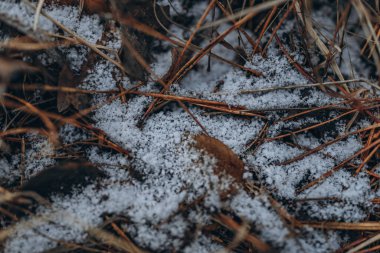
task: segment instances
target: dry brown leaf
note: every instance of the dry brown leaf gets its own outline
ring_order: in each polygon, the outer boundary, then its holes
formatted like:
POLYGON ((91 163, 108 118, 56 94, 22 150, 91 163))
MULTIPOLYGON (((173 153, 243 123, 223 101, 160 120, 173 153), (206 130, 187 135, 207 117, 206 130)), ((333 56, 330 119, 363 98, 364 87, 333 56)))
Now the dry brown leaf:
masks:
POLYGON ((217 163, 215 168, 215 172, 218 176, 222 176, 225 174, 227 174, 234 178, 237 182, 241 182, 242 180, 244 169, 244 164, 238 156, 227 146, 222 142, 214 138, 204 134, 199 134, 194 137, 196 144, 197 148, 205 151, 212 156, 217 159, 217 163))
MULTIPOLYGON (((59 91, 57 97, 57 108, 59 112, 65 111, 72 105, 75 109, 80 110, 85 109, 89 102, 89 98, 87 94, 71 93, 67 93, 59 91)), ((67 64, 65 64, 60 72, 59 77, 58 86, 65 87, 70 87, 75 88, 79 82, 79 77, 75 75, 67 64)))
POLYGON ((104 173, 100 170, 87 162, 78 162, 65 162, 50 168, 48 168, 42 171, 29 179, 21 188, 24 191, 30 191, 38 193, 40 196, 47 197, 55 193, 66 194, 70 194, 74 186, 84 186, 97 179, 104 176, 104 173))
MULTIPOLYGON (((92 14, 96 13, 99 14, 107 12, 109 12, 109 5, 108 5, 106 0, 83 0, 83 3, 81 0, 81 4, 83 8, 83 10, 87 13, 92 14)), ((73 6, 78 6, 79 2, 78 0, 45 0, 45 4, 57 3, 57 4, 73 6)))

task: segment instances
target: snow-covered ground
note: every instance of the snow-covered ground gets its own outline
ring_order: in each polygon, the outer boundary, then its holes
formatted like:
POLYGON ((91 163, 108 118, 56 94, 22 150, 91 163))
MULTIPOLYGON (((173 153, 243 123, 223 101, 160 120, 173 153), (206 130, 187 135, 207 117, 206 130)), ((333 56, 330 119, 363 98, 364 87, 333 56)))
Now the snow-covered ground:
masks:
MULTIPOLYGON (((373 212, 371 200, 379 196, 378 192, 371 191, 369 174, 362 172, 354 178, 350 170, 344 167, 320 183, 298 194, 299 189, 322 175, 360 149, 363 145, 357 135, 353 135, 302 159, 286 165, 280 164, 346 132, 346 119, 337 120, 334 125, 334 132, 319 130, 318 136, 309 132, 289 137, 295 145, 284 139, 269 141, 258 141, 253 147, 247 148, 250 143, 260 137, 268 122, 272 122, 266 132, 266 139, 319 122, 320 118, 308 115, 288 121, 280 121, 282 117, 289 116, 292 108, 309 108, 340 103, 340 99, 329 96, 318 88, 293 89, 248 94, 241 91, 310 83, 288 61, 273 42, 266 58, 255 54, 244 66, 262 72, 263 76, 255 77, 215 59, 211 59, 211 71, 207 72, 207 57, 181 81, 171 87, 170 94, 219 101, 232 106, 243 106, 248 110, 265 112, 266 118, 241 116, 224 113, 213 113, 196 106, 189 106, 189 110, 205 129, 210 136, 221 141, 240 157, 244 164, 244 173, 242 181, 238 182, 227 173, 220 175, 216 174, 217 158, 196 145, 195 137, 203 132, 198 123, 180 106, 174 102, 153 113, 141 125, 141 118, 153 99, 145 96, 129 96, 125 104, 118 98, 106 104, 107 95, 93 95, 92 105, 102 104, 92 115, 94 126, 104 131, 111 140, 132 153, 131 157, 102 150, 97 147, 87 147, 85 156, 107 174, 85 187, 79 187, 68 195, 56 194, 51 196, 51 205, 38 207, 37 214, 15 224, 11 234, 5 242, 4 252, 42 252, 56 247, 59 241, 82 243, 86 238, 88 231, 103 224, 105 215, 125 217, 128 221, 123 228, 138 246, 154 251, 213 252, 224 248, 201 228, 212 223, 215 214, 222 211, 234 214, 250 224, 253 233, 273 247, 283 252, 331 252, 341 247, 349 239, 344 233, 318 230, 309 227, 292 228, 286 223, 273 205, 272 199, 276 199, 292 215, 305 221, 342 221, 351 222, 362 221, 373 212), (260 190, 249 191, 244 185, 256 185, 260 190), (237 191, 229 191, 230 185, 236 185, 237 191), (220 192, 227 192, 227 196, 221 196, 220 192)), ((77 7, 51 5, 43 10, 92 44, 103 42, 103 46, 116 50, 120 47, 119 35, 107 30, 98 16, 79 15, 77 7)), ((127 77, 123 77, 118 68, 105 59, 99 59, 90 69, 80 88, 91 90, 115 90, 121 83, 126 90, 134 85, 127 77)), ((33 141, 29 143, 26 152, 25 176, 27 180, 57 161, 51 157, 59 152, 44 137, 30 136, 33 141)), ((19 21, 26 27, 30 27, 34 18, 34 11, 22 3, 9 0, 0 2, 0 14, 19 21)), ((21 157, 15 154, 11 160, 0 160, 0 182, 14 182, 20 178, 18 167, 21 157)), ((79 70, 90 50, 83 46, 60 49, 73 70, 79 70)), ((158 75, 164 76, 171 63, 170 52, 156 53, 152 68, 158 75)), ((88 138, 86 134, 71 126, 65 125, 60 130, 60 137, 65 144, 88 138)), ((54 34, 60 30, 42 16, 39 23, 40 29, 54 34)), ((232 58, 234 53, 219 44, 212 52, 227 58, 232 58)), ((159 85, 149 81, 139 91, 160 92, 159 85)), ((199 4, 190 11, 197 17, 202 14, 206 4, 199 4)), ((292 30, 292 21, 287 21, 279 32, 279 36, 292 30)), ((237 47, 237 33, 232 33, 225 40, 237 47)), ((331 119, 339 115, 336 110, 325 112, 324 119, 331 119)), ((362 120, 349 131, 367 126, 369 122, 362 120)), ((182 36, 179 27, 170 27, 177 35, 182 36)), ((180 1, 175 1, 176 11, 182 11, 180 1)), ((220 33, 229 27, 226 23, 217 29, 220 33)), ((352 160, 353 164, 360 164, 359 160, 352 160)))

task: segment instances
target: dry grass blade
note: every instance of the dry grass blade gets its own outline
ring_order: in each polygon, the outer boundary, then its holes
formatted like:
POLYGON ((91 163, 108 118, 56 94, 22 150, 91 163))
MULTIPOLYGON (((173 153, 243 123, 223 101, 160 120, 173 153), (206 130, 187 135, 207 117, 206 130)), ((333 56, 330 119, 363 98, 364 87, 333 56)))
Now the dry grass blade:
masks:
POLYGON ((343 167, 350 161, 362 154, 366 152, 372 148, 375 147, 380 144, 380 139, 370 145, 360 150, 353 155, 343 161, 332 169, 328 171, 321 176, 317 179, 298 190, 297 193, 300 193, 314 186, 322 181, 327 178, 333 175, 333 173, 334 173, 343 167))
POLYGON ((147 252, 140 249, 129 240, 128 241, 124 239, 117 237, 114 235, 110 233, 100 229, 94 228, 92 228, 88 230, 89 234, 94 237, 101 241, 107 245, 111 246, 119 250, 132 253, 144 253, 147 252))
POLYGON ((368 154, 360 165, 357 169, 355 173, 358 174, 376 153, 377 151, 380 147, 380 145, 378 145, 374 147, 372 151, 368 154))
MULTIPOLYGON (((100 56, 112 63, 116 66, 123 72, 127 73, 128 75, 128 71, 117 61, 111 58, 100 50, 97 47, 86 40, 59 22, 51 16, 41 10, 41 14, 51 21, 52 22, 61 29, 72 36, 76 39, 81 43, 86 46, 92 50, 100 56)), ((28 5, 35 9, 37 8, 31 3, 31 2, 27 0, 22 0, 28 5)))
POLYGON ((250 149, 260 142, 262 142, 269 129, 269 124, 267 121, 260 131, 258 135, 254 140, 247 143, 245 150, 246 151, 250 149))
MULTIPOLYGON (((260 46, 256 44, 256 43, 253 39, 245 30, 240 27, 239 26, 238 31, 242 33, 249 43, 251 44, 252 48, 255 48, 257 50, 261 51, 261 50, 260 46)), ((220 8, 223 13, 227 18, 230 17, 231 13, 228 12, 228 11, 225 7, 221 2, 217 1, 217 4, 219 8, 220 8)), ((234 24, 237 22, 233 19, 229 20, 234 23, 232 24, 234 24)))
POLYGON ((265 55, 267 50, 271 43, 275 35, 288 16, 294 8, 297 1, 298 0, 293 0, 291 6, 289 6, 287 10, 275 28, 274 28, 272 33, 266 45, 262 51, 262 54, 265 55))
POLYGON ((39 116, 49 131, 49 138, 51 142, 55 145, 59 145, 59 138, 57 130, 54 124, 53 123, 45 113, 30 103, 22 99, 7 93, 5 93, 5 96, 13 99, 19 102, 25 106, 32 112, 39 116))
MULTIPOLYGON (((0 203, 9 202, 13 201, 21 197, 25 198, 30 198, 35 200, 40 203, 44 205, 48 205, 50 203, 49 202, 37 194, 33 192, 11 192, 1 187, 0 188, 0 203)), ((23 202, 25 200, 20 200, 20 202, 23 202)))
MULTIPOLYGON (((46 116, 51 119, 57 120, 61 122, 66 123, 85 130, 88 131, 98 138, 99 143, 97 144, 107 147, 127 156, 130 156, 130 152, 126 150, 117 144, 111 141, 106 138, 106 133, 102 130, 94 127, 90 125, 81 123, 77 120, 85 115, 96 109, 99 106, 94 106, 76 114, 70 117, 66 117, 56 114, 48 112, 41 112, 46 116)), ((6 131, 0 132, 0 137, 11 135, 21 134, 33 132, 49 137, 50 137, 49 133, 42 129, 36 128, 17 128, 15 129, 10 129, 6 131)), ((28 113, 35 114, 38 112, 29 108, 13 102, 9 101, 2 102, 8 107, 17 109, 28 113)), ((123 94, 116 96, 112 97, 111 101, 120 97, 123 94)))
POLYGON ((275 37, 276 41, 280 47, 281 50, 287 58, 289 62, 290 63, 307 79, 312 82, 315 82, 315 80, 312 76, 311 74, 310 74, 296 61, 294 59, 288 52, 283 44, 277 35, 278 34, 274 34, 274 39, 275 37))
POLYGON ((362 24, 363 29, 368 37, 371 38, 375 45, 376 49, 376 53, 371 54, 377 67, 378 75, 380 75, 380 44, 378 36, 376 33, 371 20, 371 16, 368 11, 364 4, 359 0, 353 0, 352 3, 354 6, 357 12, 359 17, 362 24))
MULTIPOLYGON (((146 34, 154 38, 171 43, 172 45, 183 48, 185 45, 185 43, 179 40, 176 40, 168 37, 164 35, 150 27, 136 20, 131 17, 125 18, 126 17, 121 17, 119 21, 121 23, 130 26, 130 27, 146 34)), ((214 53, 210 52, 208 53, 211 57, 216 59, 222 62, 229 64, 234 67, 239 68, 253 75, 261 75, 262 73, 252 69, 246 67, 224 58, 214 53)), ((198 52, 203 49, 193 44, 192 44, 187 48, 190 50, 194 52, 198 52)))
MULTIPOLYGON (((246 234, 244 240, 251 243, 259 252, 269 252, 271 251, 271 247, 267 244, 255 236, 251 234, 246 234)), ((231 218, 225 215, 221 214, 213 218, 219 223, 227 228, 237 232, 241 229, 241 225, 240 225, 231 218)))
POLYGON ((260 33, 258 39, 257 37, 256 45, 253 50, 253 53, 256 53, 261 40, 263 37, 265 33, 268 28, 269 24, 271 23, 272 19, 276 12, 278 8, 278 6, 274 6, 268 17, 265 22, 263 27, 260 33))
POLYGON ((186 51, 191 44, 197 32, 200 28, 202 24, 205 20, 209 13, 214 7, 217 0, 212 0, 207 7, 202 15, 198 21, 194 30, 190 36, 182 50, 180 55, 176 63, 176 64, 180 64, 186 52, 186 51))
POLYGON ((353 253, 357 252, 362 249, 369 245, 370 245, 380 240, 380 234, 378 234, 360 244, 357 246, 353 248, 346 252, 349 253, 353 253))
MULTIPOLYGON (((69 222, 76 223, 80 227, 85 230, 91 236, 101 241, 105 244, 111 247, 124 252, 139 253, 143 253, 147 252, 140 249, 131 241, 120 238, 108 232, 98 228, 93 228, 83 222, 70 214, 63 211, 62 215, 65 214, 65 219, 69 222)), ((39 223, 45 222, 49 222, 54 223, 53 217, 44 215, 45 216, 35 216, 28 220, 24 221, 20 224, 25 229, 32 229, 39 223)), ((3 242, 7 238, 13 235, 17 230, 16 226, 12 226, 5 229, 0 232, 0 242, 3 242)), ((7 195, 7 198, 11 200, 16 197, 23 196, 37 197, 37 201, 42 199, 35 194, 26 192, 26 193, 11 194, 11 193, 7 195)), ((51 240, 54 240, 54 238, 50 238, 47 234, 39 233, 37 229, 35 232, 51 240)), ((4 190, 0 187, 0 191, 4 192, 4 190)))
POLYGON ((322 150, 323 149, 331 145, 348 137, 354 135, 358 134, 375 129, 379 128, 380 126, 379 124, 374 124, 367 128, 361 129, 358 130, 353 132, 347 133, 334 139, 323 144, 308 151, 297 156, 282 163, 280 164, 285 165, 287 165, 294 162, 298 161, 310 155, 322 150))
POLYGON ((38 29, 36 33, 31 26, 27 25, 14 17, 4 12, 0 14, 0 21, 15 29, 17 31, 30 37, 31 38, 35 39, 37 41, 49 41, 47 36, 46 36, 45 32, 39 29, 38 29))
POLYGON ((249 229, 248 224, 244 223, 240 226, 240 228, 235 232, 235 236, 233 239, 225 249, 222 249, 216 252, 217 253, 227 253, 232 252, 234 248, 238 247, 241 242, 247 237, 249 231, 247 230, 249 229))
POLYGON ((209 134, 207 130, 200 122, 196 117, 188 108, 182 101, 177 100, 177 102, 190 116, 202 130, 206 135, 210 135, 209 134))
POLYGON ((335 86, 339 84, 356 83, 364 83, 369 84, 373 87, 379 90, 380 90, 380 88, 377 84, 373 83, 368 80, 364 79, 350 79, 352 80, 339 81, 323 82, 319 83, 299 84, 284 86, 277 86, 273 87, 254 90, 243 90, 238 93, 243 94, 252 94, 259 93, 270 92, 278 90, 288 90, 297 89, 308 88, 324 86, 335 86))
POLYGON ((243 116, 253 117, 257 117, 265 119, 266 117, 260 114, 252 112, 246 110, 222 107, 214 106, 206 104, 201 103, 203 104, 194 103, 194 105, 197 105, 201 107, 218 111, 230 114, 238 115, 243 116))
MULTIPOLYGON (((162 99, 168 101, 177 101, 185 102, 202 107, 214 110, 237 115, 253 117, 259 117, 264 119, 266 118, 263 114, 253 112, 242 107, 236 106, 231 106, 223 102, 202 99, 189 97, 179 96, 174 95, 157 93, 145 92, 137 91, 133 89, 125 90, 121 92, 118 90, 98 91, 94 90, 86 90, 70 87, 61 86, 59 87, 47 85, 30 85, 21 88, 28 90, 37 88, 49 91, 59 91, 69 93, 97 94, 118 94, 118 96, 110 98, 110 101, 125 95, 128 94, 140 95, 150 97, 162 99)), ((89 114, 88 112, 84 113, 82 111, 81 115, 89 114)), ((99 106, 95 107, 99 109, 99 106)), ((96 108, 92 108, 91 111, 96 108)))
POLYGON ((366 249, 358 251, 356 252, 359 253, 371 253, 378 252, 379 249, 380 251, 380 245, 379 245, 366 249))
POLYGON ((115 230, 118 235, 122 238, 129 244, 133 251, 132 252, 140 253, 144 252, 136 246, 126 235, 122 229, 114 223, 111 223, 112 228, 115 230))
POLYGON ((341 118, 356 112, 358 110, 350 110, 350 111, 340 114, 340 115, 328 120, 324 121, 302 129, 285 134, 281 135, 271 138, 266 139, 266 141, 271 141, 286 138, 284 137, 292 136, 299 133, 303 133, 308 131, 330 123, 335 121, 341 118))
POLYGON ((38 42, 30 38, 25 36, 26 37, 18 37, 6 40, 7 41, 1 42, 0 43, 0 48, 11 50, 28 51, 37 51, 49 49, 59 47, 63 47, 68 46, 74 44, 74 42, 65 40, 66 41, 52 42, 38 42))
MULTIPOLYGON (((254 8, 249 11, 246 15, 237 22, 233 24, 230 28, 226 30, 214 39, 187 62, 178 72, 169 83, 170 84, 174 83, 183 77, 189 71, 206 55, 210 52, 212 48, 220 42, 229 34, 233 31, 240 27, 251 19, 261 11, 283 3, 284 1, 279 0, 277 1, 272 1, 263 3, 258 5, 254 8)), ((257 76, 259 76, 262 74, 260 72, 256 72, 257 76)))
MULTIPOLYGON (((300 18, 304 23, 306 30, 314 41, 324 57, 325 57, 326 61, 330 62, 331 66, 332 69, 339 79, 340 81, 344 81, 345 80, 341 72, 339 67, 336 62, 333 55, 325 44, 320 38, 315 30, 313 26, 312 18, 311 14, 312 10, 311 11, 312 5, 312 1, 308 0, 307 0, 302 7, 304 7, 302 12, 300 5, 298 1, 295 1, 296 3, 295 7, 300 18)), ((348 87, 344 84, 343 85, 347 91, 349 91, 348 87)))
POLYGON ((22 128, 14 128, 3 131, 0 131, 0 138, 2 138, 10 135, 14 135, 30 133, 36 133, 44 136, 49 137, 48 133, 45 131, 39 128, 24 128, 20 127, 22 128))
POLYGON ((308 249, 329 252, 341 247, 336 253, 380 251, 380 225, 378 212, 380 181, 380 104, 378 75, 380 71, 380 1, 354 0, 345 1, 277 0, 260 1, 250 0, 20 0, 0 0, 0 5, 12 8, 0 11, 0 98, 3 127, 0 133, 0 182, 9 188, 36 192, 11 192, 0 187, 0 242, 7 251, 36 246, 42 238, 46 252, 130 252, 209 251, 220 245, 219 253, 293 251, 308 249), (90 160, 94 170, 65 170, 63 162, 90 160), (318 194, 334 189, 339 195, 318 194), (170 205, 167 213, 160 213, 165 205, 170 205), (38 196, 49 197, 51 205, 45 201, 38 196), (72 176, 62 176, 61 168, 72 176), (341 211, 350 208, 350 214, 341 211))
POLYGON ((368 236, 366 237, 362 237, 352 242, 350 242, 345 245, 339 249, 334 252, 336 253, 341 253, 346 252, 356 246, 364 241, 365 241, 369 238, 371 237, 368 236))
MULTIPOLYGON (((178 81, 189 71, 193 68, 195 64, 199 62, 202 58, 210 52, 214 46, 221 42, 224 38, 234 30, 238 28, 249 20, 254 16, 261 10, 269 7, 276 4, 282 1, 274 1, 269 4, 264 3, 256 7, 256 9, 237 22, 229 29, 228 29, 210 42, 206 47, 202 49, 185 64, 179 70, 168 83, 164 87, 163 92, 167 90, 170 86, 172 84, 178 81)), ((157 102, 156 98, 151 104, 148 109, 145 113, 143 117, 145 120, 154 108, 157 102)), ((256 71, 252 71, 256 76, 260 76, 261 72, 256 71)))
POLYGON ((314 228, 329 230, 340 230, 359 231, 380 231, 380 223, 378 222, 360 222, 356 223, 336 222, 305 222, 303 221, 299 224, 302 226, 308 226, 314 228))
MULTIPOLYGON (((227 18, 223 18, 209 23, 207 23, 200 28, 200 30, 202 30, 217 26, 224 23, 228 22, 232 20, 239 20, 237 23, 241 22, 244 19, 250 16, 251 17, 247 19, 250 19, 258 13, 262 11, 266 10, 276 5, 279 5, 284 3, 288 1, 285 0, 273 0, 265 2, 256 5, 252 7, 247 8, 241 11, 228 16, 227 18)), ((246 21, 242 22, 245 23, 246 21)))
POLYGON ((40 16, 44 2, 44 0, 38 0, 38 2, 35 13, 35 17, 33 26, 33 30, 36 31, 37 29, 40 16))
POLYGON ((94 90, 86 90, 78 88, 65 86, 56 86, 39 84, 35 84, 19 85, 15 84, 8 88, 18 90, 32 91, 40 89, 40 90, 49 91, 61 92, 70 93, 91 94, 114 94, 119 92, 121 91, 115 90, 102 91, 94 90))

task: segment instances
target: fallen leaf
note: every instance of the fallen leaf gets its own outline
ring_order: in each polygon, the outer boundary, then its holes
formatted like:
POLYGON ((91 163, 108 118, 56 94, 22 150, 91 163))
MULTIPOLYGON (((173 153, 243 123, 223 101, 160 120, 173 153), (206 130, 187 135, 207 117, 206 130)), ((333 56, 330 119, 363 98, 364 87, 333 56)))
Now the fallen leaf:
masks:
MULTIPOLYGON (((236 242, 235 246, 239 245, 241 241, 246 241, 250 243, 256 250, 258 252, 273 252, 273 251, 269 245, 264 241, 255 235, 251 233, 249 233, 249 225, 244 223, 240 224, 230 217, 221 213, 214 218, 219 224, 220 224, 224 227, 225 227, 235 232, 235 243, 236 242), (240 234, 240 240, 236 240, 237 239, 239 239, 238 235, 240 234)), ((233 246, 233 245, 232 241, 229 246, 229 247, 233 246)))
POLYGON ((109 12, 109 5, 107 4, 108 0, 84 0, 80 1, 76 0, 45 0, 46 5, 47 4, 51 4, 53 3, 62 5, 73 6, 77 6, 79 5, 86 13, 91 14, 100 14, 104 13, 109 12))
POLYGON ((103 172, 89 163, 83 162, 70 162, 62 163, 53 167, 48 168, 37 174, 27 181, 21 188, 24 191, 31 191, 35 192, 44 197, 47 197, 55 193, 64 194, 70 194, 74 186, 79 186, 83 187, 87 185, 98 178, 104 176, 103 172))
POLYGON ((196 147, 205 151, 217 159, 217 165, 215 169, 216 174, 221 175, 225 173, 233 177, 237 182, 241 182, 244 170, 244 164, 238 156, 227 146, 222 142, 214 138, 204 134, 195 135, 196 147))
MULTIPOLYGON (((222 142, 214 138, 204 134, 199 134, 194 137, 196 142, 195 147, 206 152, 217 160, 216 166, 214 167, 214 171, 217 176, 222 177, 228 175, 232 177, 236 183, 241 183, 243 179, 244 168, 244 164, 238 156, 227 146, 222 142)), ((230 195, 235 193, 237 188, 236 184, 231 184, 230 188, 221 192, 220 195, 222 199, 226 198, 230 195)))
POLYGON ((83 0, 83 10, 88 13, 91 14, 97 13, 99 14, 109 12, 109 5, 107 0, 83 0))
MULTIPOLYGON (((89 102, 89 98, 87 94, 69 93, 59 91, 57 97, 57 108, 59 112, 65 111, 72 105, 75 109, 80 110, 86 108, 89 102)), ((63 87, 76 87, 79 82, 79 77, 75 75, 67 64, 65 64, 62 69, 59 75, 58 86, 63 87)))

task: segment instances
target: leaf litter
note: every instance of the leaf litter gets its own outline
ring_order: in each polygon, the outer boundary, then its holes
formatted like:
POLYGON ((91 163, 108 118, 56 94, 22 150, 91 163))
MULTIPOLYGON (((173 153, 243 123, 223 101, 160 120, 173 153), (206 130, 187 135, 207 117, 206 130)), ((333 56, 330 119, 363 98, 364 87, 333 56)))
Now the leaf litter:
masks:
MULTIPOLYGON (((156 82, 150 81, 138 87, 111 62, 101 57, 87 68, 85 78, 75 88, 92 91, 117 90, 126 94, 110 101, 108 95, 99 93, 92 96, 91 105, 95 106, 88 118, 83 119, 82 126, 90 120, 97 129, 101 129, 114 144, 130 152, 130 157, 111 150, 106 142, 93 141, 93 136, 84 130, 61 123, 59 134, 63 147, 57 148, 44 137, 28 134, 24 157, 17 154, 1 158, 1 181, 5 188, 25 176, 27 182, 20 189, 39 191, 40 185, 46 185, 40 193, 50 201, 49 205, 36 205, 33 215, 24 215, 20 221, 7 227, 11 234, 6 236, 3 252, 38 252, 105 243, 103 234, 94 232, 94 228, 104 228, 112 222, 138 247, 131 250, 201 252, 222 251, 234 238, 214 223, 219 214, 230 215, 223 220, 229 224, 240 224, 237 235, 246 223, 250 236, 244 236, 236 248, 238 252, 268 244, 271 248, 284 252, 329 252, 337 250, 350 241, 350 234, 332 230, 325 231, 309 226, 300 226, 285 213, 300 220, 355 222, 365 221, 376 211, 372 201, 379 197, 378 190, 373 190, 372 176, 363 171, 354 177, 349 168, 360 165, 361 160, 356 158, 318 184, 301 192, 302 187, 320 177, 364 147, 359 135, 352 135, 290 164, 285 162, 317 147, 346 133, 347 118, 341 118, 326 126, 324 132, 310 131, 271 141, 266 140, 322 122, 321 116, 310 114, 291 121, 280 120, 304 108, 308 109, 332 105, 344 105, 345 100, 340 96, 330 96, 318 87, 247 94, 242 91, 309 83, 308 79, 293 66, 273 41, 269 46, 266 56, 252 54, 253 48, 247 49, 249 58, 244 67, 262 72, 264 76, 253 76, 244 71, 213 59, 210 72, 207 57, 203 57, 194 69, 180 81, 172 84, 164 94, 219 102, 220 106, 194 102, 184 106, 178 100, 160 101, 148 118, 141 118, 155 99, 150 96, 137 96, 126 93, 126 90, 158 94, 162 91, 156 82), (96 167, 97 178, 84 166, 67 169, 59 160, 69 160, 80 152, 96 167), (252 117, 242 116, 246 112, 257 113, 252 117), (62 176, 62 182, 53 183, 62 176), (73 183, 66 186, 66 179, 73 183), (71 169, 81 176, 70 173, 71 169), (224 242, 222 234, 228 237, 224 242)), ((122 45, 117 28, 107 30, 101 16, 83 13, 69 1, 63 5, 49 3, 44 11, 92 44, 115 50, 122 45)), ((58 62, 63 68, 58 78, 57 86, 73 87, 72 75, 86 64, 91 49, 83 45, 56 49, 65 59, 57 59, 55 54, 38 56, 47 67, 50 62, 58 62)), ((27 31, 34 21, 34 11, 23 2, 8 0, 0 3, 0 15, 16 21, 21 32, 27 31)), ((78 98, 78 94, 59 91, 57 101, 57 112, 81 111, 88 102, 78 98)), ((154 53, 151 69, 161 77, 174 68, 172 62, 177 59, 169 50, 154 53)), ((189 7, 179 1, 162 1, 171 6, 171 11, 183 12, 187 10, 198 19, 207 7, 205 3, 189 7)), ((41 15, 38 27, 46 33, 60 33, 59 29, 41 15)), ((232 60, 235 53, 219 44, 212 49, 213 53, 232 60)), ((295 26, 295 20, 289 20, 276 32, 282 40, 295 26)), ((233 47, 239 46, 238 33, 234 31, 224 39, 233 47)), ((187 31, 173 24, 170 28, 180 39, 187 31)), ((370 126, 368 121, 361 119, 350 132, 370 126)), ((339 111, 326 111, 324 121, 340 116, 339 111)), ((98 12, 99 5, 87 6, 85 0, 85 12, 98 12)), ((126 248, 115 241, 112 248, 121 250, 126 248)), ((106 49, 109 58, 118 60, 116 54, 106 49)), ((298 51, 294 56, 297 61, 306 60, 298 51)), ((223 31, 229 27, 224 23, 218 30, 223 31)), ((323 16, 322 12, 315 12, 316 18, 323 16)), ((35 91, 35 99, 42 95, 35 91)), ((262 39, 268 40, 269 32, 262 39)), ((206 39, 201 46, 209 44, 206 39)))

